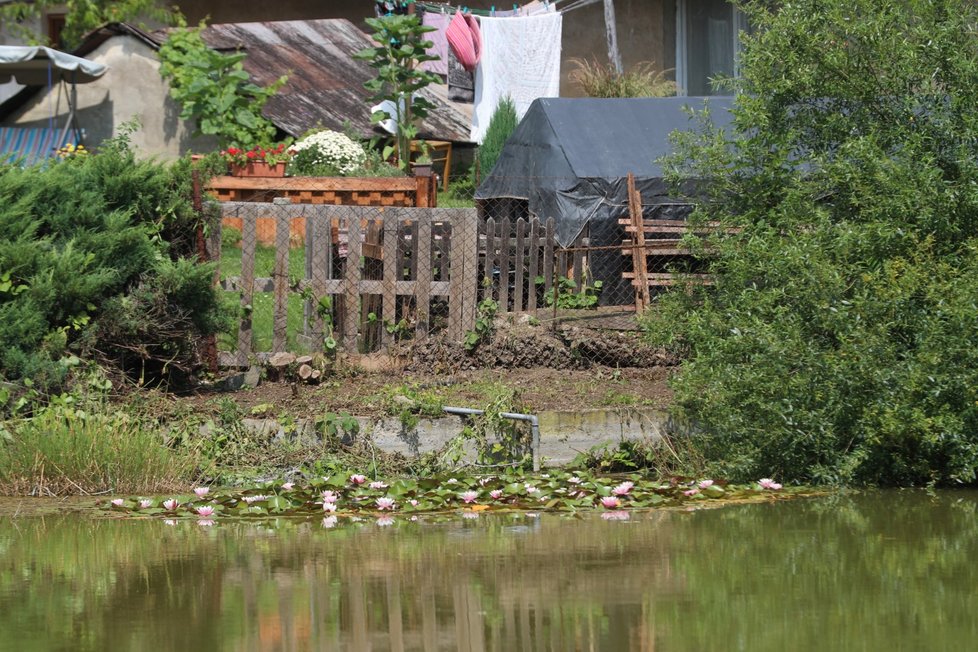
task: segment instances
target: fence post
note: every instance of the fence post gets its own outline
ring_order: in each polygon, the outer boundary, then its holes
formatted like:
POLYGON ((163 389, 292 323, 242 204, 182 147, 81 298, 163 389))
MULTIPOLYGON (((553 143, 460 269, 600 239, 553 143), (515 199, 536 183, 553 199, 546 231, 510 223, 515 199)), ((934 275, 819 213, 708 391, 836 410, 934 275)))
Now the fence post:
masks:
POLYGON ((362 247, 361 220, 359 212, 352 210, 347 210, 348 250, 346 261, 346 288, 344 306, 344 327, 343 331, 344 348, 349 352, 356 352, 358 343, 360 323, 360 290, 362 247))
POLYGON ((288 301, 289 287, 289 275, 290 215, 284 211, 278 210, 275 215, 276 234, 275 241, 275 265, 273 279, 274 304, 273 339, 273 351, 278 352, 288 350, 287 335, 288 301))

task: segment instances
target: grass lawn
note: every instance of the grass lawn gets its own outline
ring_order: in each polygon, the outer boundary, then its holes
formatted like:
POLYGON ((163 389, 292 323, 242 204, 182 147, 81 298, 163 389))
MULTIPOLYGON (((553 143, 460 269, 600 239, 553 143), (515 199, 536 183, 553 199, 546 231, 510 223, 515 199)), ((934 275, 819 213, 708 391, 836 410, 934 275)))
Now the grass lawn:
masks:
MULTIPOLYGON (((253 299, 252 319, 254 351, 272 351, 274 303, 274 295, 270 293, 255 293, 253 299)), ((303 300, 299 295, 289 292, 287 325, 288 349, 293 352, 304 352, 306 347, 301 346, 296 336, 302 333, 303 325, 303 300)), ((242 253, 239 247, 226 245, 222 247, 220 269, 222 279, 241 275, 242 253)), ((256 249, 255 278, 272 277, 275 261, 275 251, 273 247, 260 245, 256 249)), ((303 279, 305 272, 304 248, 290 249, 289 264, 290 279, 303 279)), ((237 346, 237 325, 232 331, 220 334, 218 340, 219 349, 225 351, 235 350, 237 346)), ((240 292, 225 292, 225 303, 235 314, 239 314, 240 306, 240 292)))

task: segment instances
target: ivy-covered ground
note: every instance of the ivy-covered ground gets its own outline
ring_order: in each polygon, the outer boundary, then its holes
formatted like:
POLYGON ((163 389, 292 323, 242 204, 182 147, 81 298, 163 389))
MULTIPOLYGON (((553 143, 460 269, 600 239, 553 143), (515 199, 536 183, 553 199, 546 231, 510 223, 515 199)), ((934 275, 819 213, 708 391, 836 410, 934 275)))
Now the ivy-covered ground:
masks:
POLYGON ((315 478, 304 483, 276 481, 243 488, 196 487, 193 493, 180 495, 115 497, 105 502, 104 508, 119 515, 196 520, 205 525, 213 524, 216 519, 279 516, 322 516, 334 524, 342 517, 357 519, 367 517, 393 518, 399 516, 408 518, 429 513, 461 512, 463 516, 495 511, 568 512, 599 510, 610 514, 609 518, 627 518, 628 510, 703 505, 713 502, 754 499, 777 499, 813 493, 810 488, 784 487, 772 479, 765 478, 753 483, 736 485, 710 479, 649 479, 639 474, 613 477, 560 471, 532 475, 515 470, 487 475, 443 475, 421 478, 369 478, 363 474, 346 472, 315 478))

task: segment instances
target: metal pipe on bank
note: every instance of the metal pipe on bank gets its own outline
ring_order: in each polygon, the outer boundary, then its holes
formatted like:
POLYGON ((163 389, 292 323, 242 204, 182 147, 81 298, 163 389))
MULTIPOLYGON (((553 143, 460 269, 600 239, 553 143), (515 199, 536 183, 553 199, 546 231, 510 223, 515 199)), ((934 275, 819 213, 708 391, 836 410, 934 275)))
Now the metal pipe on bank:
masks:
MULTIPOLYGON (((517 413, 503 412, 498 414, 500 417, 513 420, 526 421, 531 424, 531 446, 533 461, 533 471, 538 473, 541 469, 540 440, 540 435, 538 419, 535 415, 517 413)), ((484 414, 484 410, 460 407, 443 407, 444 412, 459 416, 480 416, 484 414)))

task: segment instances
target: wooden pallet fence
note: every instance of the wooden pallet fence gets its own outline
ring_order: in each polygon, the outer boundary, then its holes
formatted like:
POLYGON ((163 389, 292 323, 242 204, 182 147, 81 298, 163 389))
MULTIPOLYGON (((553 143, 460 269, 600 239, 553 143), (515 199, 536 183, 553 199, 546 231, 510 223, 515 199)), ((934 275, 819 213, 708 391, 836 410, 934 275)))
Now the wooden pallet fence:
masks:
MULTIPOLYGON (((275 178, 219 176, 211 179, 204 190, 220 202, 241 202, 264 203, 278 199, 297 204, 362 206, 381 207, 437 207, 437 185, 434 177, 407 177, 373 178, 341 177, 291 177, 275 178)), ((272 245, 277 233, 274 216, 263 216, 257 223, 258 243, 272 245)), ((303 218, 296 218, 290 225, 290 236, 293 241, 301 241, 307 232, 303 218)), ((224 226, 243 229, 239 218, 230 217, 225 219, 224 226)))
POLYGON ((480 264, 483 298, 491 297, 497 302, 501 313, 535 312, 545 306, 545 298, 561 277, 573 279, 578 287, 582 286, 588 273, 588 257, 589 235, 586 227, 570 247, 562 248, 556 243, 554 218, 542 221, 537 218, 519 218, 514 220, 508 217, 497 219, 489 217, 480 224, 480 264))
POLYGON ((253 357, 272 353, 254 351, 253 310, 255 293, 273 292, 273 351, 287 351, 288 296, 295 293, 305 297, 302 334, 309 349, 320 350, 325 336, 331 333, 347 352, 371 351, 392 341, 393 335, 382 325, 404 323, 415 337, 425 337, 434 329, 433 306, 439 304, 439 327, 446 328, 450 337, 460 340, 474 326, 478 296, 478 223, 474 209, 390 208, 254 202, 225 202, 220 204, 222 217, 241 220, 241 275, 223 279, 223 290, 240 293, 241 310, 236 350, 220 356, 224 366, 246 366, 253 357), (255 264, 259 242, 257 231, 258 221, 272 215, 275 223, 275 259, 272 277, 256 277, 255 264), (289 279, 289 259, 297 250, 289 238, 290 226, 295 219, 304 219, 304 275, 298 279, 289 279), (332 307, 323 320, 320 301, 327 297, 332 307))

